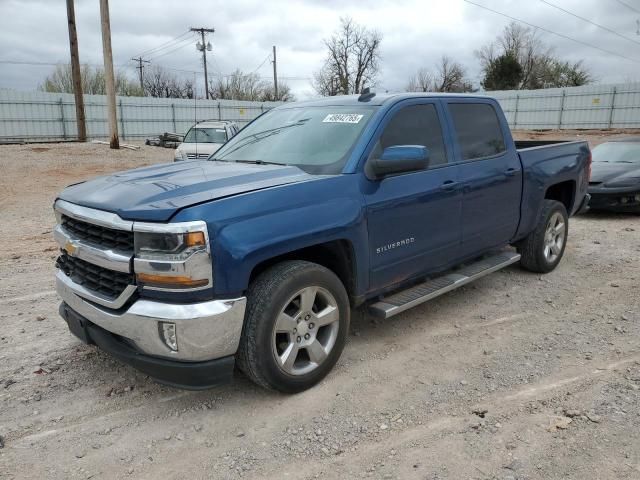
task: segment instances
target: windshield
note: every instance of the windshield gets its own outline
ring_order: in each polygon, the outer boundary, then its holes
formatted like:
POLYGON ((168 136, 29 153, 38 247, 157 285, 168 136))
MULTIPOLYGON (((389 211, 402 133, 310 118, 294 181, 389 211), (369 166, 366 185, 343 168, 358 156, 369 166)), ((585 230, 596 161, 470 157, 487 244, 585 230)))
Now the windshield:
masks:
POLYGON ((288 165, 294 165, 312 174, 335 174, 340 173, 354 144, 375 110, 375 107, 367 106, 324 106, 320 107, 298 107, 268 111, 242 130, 209 159, 214 160, 265 163, 288 165))
POLYGON ((184 139, 184 143, 216 143, 221 144, 227 142, 226 133, 224 128, 210 128, 194 127, 189 130, 184 139))
POLYGON ((592 154, 593 162, 620 163, 635 163, 640 164, 640 142, 608 142, 599 145, 592 150, 592 154))

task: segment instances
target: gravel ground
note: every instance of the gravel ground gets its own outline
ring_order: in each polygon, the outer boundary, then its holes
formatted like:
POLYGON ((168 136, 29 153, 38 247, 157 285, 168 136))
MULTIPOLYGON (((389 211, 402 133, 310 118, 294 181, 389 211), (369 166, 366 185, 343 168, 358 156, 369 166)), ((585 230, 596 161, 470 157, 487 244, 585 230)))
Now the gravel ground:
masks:
MULTIPOLYGON (((170 160, 174 151, 144 146, 138 151, 111 151, 104 145, 53 144, 0 147, 0 355, 0 478, 151 478, 454 479, 639 479, 640 470, 640 216, 590 214, 572 219, 565 258, 554 272, 540 277, 513 266, 384 322, 357 314, 345 352, 334 371, 316 388, 291 397, 261 390, 239 375, 233 385, 203 392, 189 392, 160 386, 143 375, 73 338, 58 315, 53 276, 56 247, 50 234, 54 219, 50 204, 64 185, 95 175, 170 160)), ((605 133, 568 132, 598 144, 605 133)), ((517 137, 558 137, 558 133, 517 132, 517 137)))

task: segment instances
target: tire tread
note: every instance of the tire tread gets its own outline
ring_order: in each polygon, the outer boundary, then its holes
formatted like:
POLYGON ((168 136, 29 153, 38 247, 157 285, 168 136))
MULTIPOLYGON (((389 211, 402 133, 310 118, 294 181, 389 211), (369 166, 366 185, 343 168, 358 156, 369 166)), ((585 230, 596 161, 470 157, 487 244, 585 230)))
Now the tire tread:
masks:
POLYGON ((303 271, 307 272, 311 269, 317 269, 335 276, 330 270, 318 264, 300 260, 288 260, 275 265, 261 273, 250 285, 247 294, 247 305, 244 323, 238 351, 236 357, 238 368, 251 380, 262 387, 272 390, 284 390, 271 384, 260 367, 261 361, 258 355, 258 337, 257 330, 259 322, 263 320, 261 312, 267 311, 274 294, 284 280, 303 271))
POLYGON ((540 247, 543 242, 548 219, 555 210, 560 210, 565 218, 567 232, 568 234, 568 218, 564 204, 554 200, 544 199, 542 209, 535 229, 524 239, 518 244, 517 249, 521 256, 520 263, 523 268, 530 271, 538 273, 546 273, 554 269, 561 259, 563 255, 566 244, 566 239, 560 256, 558 260, 551 268, 543 259, 540 251, 540 247))

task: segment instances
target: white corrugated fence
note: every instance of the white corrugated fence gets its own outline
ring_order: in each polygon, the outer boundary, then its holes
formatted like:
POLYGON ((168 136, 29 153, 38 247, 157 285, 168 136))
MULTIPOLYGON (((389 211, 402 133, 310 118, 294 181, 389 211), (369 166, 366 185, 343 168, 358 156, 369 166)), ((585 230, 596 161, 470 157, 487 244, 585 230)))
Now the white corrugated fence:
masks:
POLYGON ((500 102, 511 128, 524 129, 579 129, 640 128, 640 83, 629 83, 612 85, 592 85, 579 87, 532 90, 498 91, 488 93, 500 102))
MULTIPOLYGON (((504 110, 511 128, 518 129, 543 129, 640 128, 640 82, 611 85, 594 85, 579 87, 531 90, 498 91, 486 93, 497 98, 504 110)), ((243 125, 265 111, 278 105, 278 102, 249 102, 225 100, 204 100, 164 99, 145 97, 117 97, 117 109, 120 137, 124 140, 155 136, 165 132, 185 133, 187 129, 197 121, 205 119, 218 119, 235 121, 243 125)), ((73 95, 38 92, 23 92, 0 88, 0 142, 25 141, 74 140, 77 135, 74 100, 73 95)), ((85 95, 85 112, 89 138, 108 138, 108 128, 105 95, 85 95)))
MULTIPOLYGON (((165 132, 173 132, 183 134, 197 121, 208 119, 219 119, 236 121, 242 126, 263 112, 280 104, 280 102, 254 102, 223 100, 166 99, 147 97, 117 97, 117 110, 119 137, 124 140, 139 139, 158 135, 165 132)), ((42 92, 24 92, 4 89, 0 89, 0 142, 29 141, 74 140, 77 136, 77 127, 75 115, 74 95, 42 92)), ((105 95, 84 95, 85 111, 88 138, 105 138, 109 136, 105 95)))

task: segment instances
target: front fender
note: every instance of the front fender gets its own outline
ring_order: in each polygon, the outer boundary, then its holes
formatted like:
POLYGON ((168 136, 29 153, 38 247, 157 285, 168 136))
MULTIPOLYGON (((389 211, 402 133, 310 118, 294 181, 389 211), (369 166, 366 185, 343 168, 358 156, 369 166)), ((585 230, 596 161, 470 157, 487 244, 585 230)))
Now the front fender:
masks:
POLYGON ((368 287, 368 256, 366 223, 361 195, 354 175, 338 175, 261 190, 192 207, 180 213, 173 221, 199 218, 207 222, 212 243, 214 290, 215 296, 238 295, 247 289, 251 273, 256 266, 265 261, 297 250, 337 240, 345 240, 351 244, 355 262, 356 295, 363 293, 368 287))
MULTIPOLYGON (((361 245, 367 234, 361 231, 362 213, 360 202, 338 198, 321 204, 305 205, 238 222, 224 227, 218 234, 214 256, 216 260, 216 271, 221 270, 222 276, 216 284, 217 288, 230 292, 244 291, 247 287, 252 270, 259 264, 269 259, 308 247, 336 240, 347 240, 352 246, 361 245)), ((358 249, 354 248, 356 263, 361 270, 363 258, 358 253, 358 249)), ((360 280, 357 285, 363 285, 360 280)))

